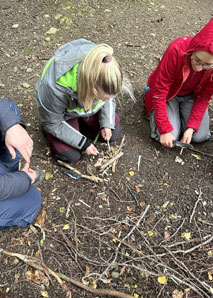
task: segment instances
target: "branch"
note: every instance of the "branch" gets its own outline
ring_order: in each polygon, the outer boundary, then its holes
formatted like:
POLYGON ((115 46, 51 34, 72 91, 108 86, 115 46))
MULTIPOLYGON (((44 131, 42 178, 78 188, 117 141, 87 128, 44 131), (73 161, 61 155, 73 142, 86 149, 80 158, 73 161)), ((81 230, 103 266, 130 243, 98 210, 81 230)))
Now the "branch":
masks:
POLYGON ((8 250, 0 249, 0 252, 10 256, 18 258, 30 266, 36 269, 40 270, 44 272, 45 272, 46 269, 50 274, 56 278, 58 282, 62 285, 65 290, 67 290, 62 280, 64 280, 73 284, 78 287, 96 295, 104 295, 123 298, 133 298, 133 296, 114 290, 102 289, 95 289, 91 288, 88 286, 83 284, 83 283, 69 277, 61 273, 57 273, 52 270, 43 263, 41 264, 40 260, 37 258, 24 255, 7 251, 8 250))
POLYGON ((80 172, 76 169, 70 165, 60 160, 57 160, 57 162, 61 165, 62 165, 67 168, 75 172, 79 175, 82 177, 80 178, 84 178, 94 182, 101 182, 105 181, 101 178, 95 176, 91 176, 85 175, 80 172))
POLYGON ((119 153, 104 164, 100 167, 101 172, 102 171, 116 160, 120 158, 122 155, 123 157, 123 152, 121 152, 119 153))

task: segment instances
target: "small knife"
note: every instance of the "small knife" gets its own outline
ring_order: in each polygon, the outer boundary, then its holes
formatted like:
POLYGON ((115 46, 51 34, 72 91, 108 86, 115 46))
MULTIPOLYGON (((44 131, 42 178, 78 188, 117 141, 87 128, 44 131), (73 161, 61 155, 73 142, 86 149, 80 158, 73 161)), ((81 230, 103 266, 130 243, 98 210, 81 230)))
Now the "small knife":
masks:
POLYGON ((179 141, 174 140, 173 143, 174 146, 177 147, 186 148, 190 149, 194 149, 193 145, 189 144, 179 141))

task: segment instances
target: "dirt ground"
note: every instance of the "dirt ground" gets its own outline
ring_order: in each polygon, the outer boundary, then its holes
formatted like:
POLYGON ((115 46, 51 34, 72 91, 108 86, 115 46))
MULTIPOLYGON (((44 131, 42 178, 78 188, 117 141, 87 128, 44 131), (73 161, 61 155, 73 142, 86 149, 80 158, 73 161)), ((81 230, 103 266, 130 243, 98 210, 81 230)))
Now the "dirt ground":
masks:
MULTIPOLYGON (((27 0, 0 0, 1 15, 0 22, 1 58, 0 96, 13 100, 18 106, 28 130, 34 141, 34 151, 32 159, 32 167, 44 170, 46 175, 44 183, 39 186, 43 199, 43 209, 36 222, 26 229, 17 228, 0 231, 0 248, 15 253, 37 258, 36 264, 42 266, 38 269, 29 266, 17 256, 9 256, 2 252, 0 256, 0 294, 15 298, 49 297, 53 298, 62 297, 109 297, 110 294, 92 293, 87 288, 83 289, 82 284, 96 290, 105 289, 118 291, 124 295, 111 297, 154 297, 213 297, 213 205, 212 169, 213 157, 194 151, 184 150, 181 156, 179 148, 172 149, 164 148, 150 139, 148 122, 145 117, 142 97, 144 86, 150 73, 155 67, 170 42, 179 36, 196 34, 213 16, 212 0, 92 0, 27 0), (120 139, 113 146, 116 151, 125 135, 122 149, 123 155, 119 160, 113 173, 111 168, 101 177, 100 172, 94 165, 99 158, 83 157, 81 161, 72 166, 85 174, 90 170, 100 177, 104 178, 104 182, 94 183, 86 179, 72 180, 64 174, 65 168, 57 164, 56 160, 52 157, 40 124, 35 99, 35 85, 47 60, 54 54, 59 45, 82 37, 97 43, 107 43, 114 48, 115 55, 131 78, 137 100, 135 104, 125 95, 118 104, 118 112, 121 118, 122 132, 120 139), (43 263, 56 273, 64 282, 56 279, 43 263), (64 276, 83 283, 77 287, 64 276)), ((212 155, 212 139, 203 144, 195 145, 195 149, 212 155)), ((98 142, 97 146, 100 151, 107 152, 107 146, 98 142)), ((210 104, 211 127, 213 131, 213 112, 210 104)))

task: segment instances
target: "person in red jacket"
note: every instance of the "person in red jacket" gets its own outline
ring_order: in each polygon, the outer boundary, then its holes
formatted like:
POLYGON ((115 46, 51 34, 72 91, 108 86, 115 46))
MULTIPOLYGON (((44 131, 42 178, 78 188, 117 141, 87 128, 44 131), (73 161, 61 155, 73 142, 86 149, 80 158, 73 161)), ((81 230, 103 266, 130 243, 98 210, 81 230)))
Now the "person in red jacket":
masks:
POLYGON ((193 37, 181 37, 175 40, 169 45, 157 67, 151 74, 146 87, 145 100, 145 105, 146 113, 150 119, 151 137, 167 147, 173 147, 173 141, 181 138, 181 141, 189 144, 191 141, 199 143, 210 139, 208 105, 210 100, 213 99, 213 17, 208 24, 197 34, 193 37))

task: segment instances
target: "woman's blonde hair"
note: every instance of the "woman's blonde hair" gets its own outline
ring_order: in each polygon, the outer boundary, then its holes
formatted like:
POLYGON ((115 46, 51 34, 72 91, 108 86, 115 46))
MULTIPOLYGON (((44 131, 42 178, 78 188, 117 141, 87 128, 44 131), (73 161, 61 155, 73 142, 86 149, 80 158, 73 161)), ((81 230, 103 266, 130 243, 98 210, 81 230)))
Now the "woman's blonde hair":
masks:
POLYGON ((97 92, 98 88, 102 89, 105 93, 110 95, 116 94, 120 92, 122 88, 123 78, 122 70, 120 65, 113 56, 113 49, 109 45, 105 44, 101 44, 94 47, 85 57, 82 61, 80 65, 78 83, 78 95, 79 99, 83 104, 86 110, 92 107, 95 95, 97 92))

